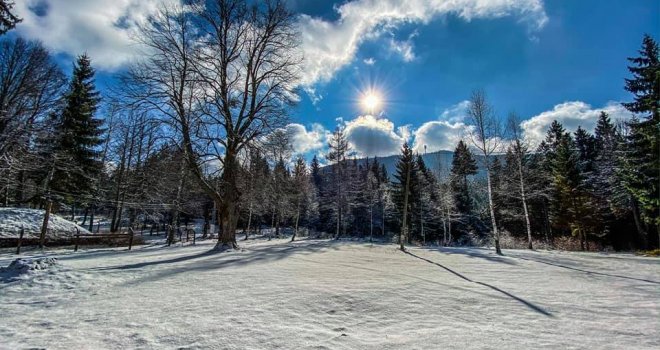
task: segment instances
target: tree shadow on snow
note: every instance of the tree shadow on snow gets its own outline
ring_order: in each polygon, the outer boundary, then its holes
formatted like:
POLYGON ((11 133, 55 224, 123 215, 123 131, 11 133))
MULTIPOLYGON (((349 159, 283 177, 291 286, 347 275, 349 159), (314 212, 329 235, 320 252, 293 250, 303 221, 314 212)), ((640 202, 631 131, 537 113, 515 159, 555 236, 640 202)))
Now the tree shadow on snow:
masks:
POLYGON ((263 247, 252 247, 240 250, 221 253, 213 249, 194 254, 179 256, 174 258, 101 268, 100 270, 129 270, 140 269, 151 266, 168 265, 176 264, 184 262, 191 262, 190 264, 176 265, 171 268, 157 272, 136 280, 132 280, 129 284, 139 283, 158 280, 172 276, 181 273, 191 273, 203 271, 209 271, 232 266, 241 266, 250 264, 270 262, 283 259, 291 255, 304 254, 304 255, 327 249, 336 249, 337 243, 332 241, 322 241, 307 244, 293 243, 288 243, 280 245, 271 245, 263 247))
POLYGON ((474 248, 476 247, 464 248, 443 247, 433 248, 427 247, 423 247, 424 249, 441 253, 451 255, 462 255, 474 258, 479 258, 487 260, 487 261, 501 263, 511 265, 518 265, 514 260, 507 257, 494 255, 494 251, 484 248, 474 248), (481 253, 482 250, 485 253, 481 253))
POLYGON ((534 259, 526 257, 516 256, 512 256, 515 258, 533 262, 544 264, 557 267, 571 270, 581 272, 592 275, 604 276, 625 279, 638 281, 650 283, 655 284, 660 284, 660 282, 651 280, 620 275, 592 271, 578 268, 569 266, 562 264, 551 262, 546 261, 543 259, 534 259))
POLYGON ((414 254, 406 250, 405 253, 413 257, 424 261, 442 268, 447 271, 462 279, 466 281, 484 286, 503 294, 521 303, 536 312, 544 315, 550 317, 554 317, 551 313, 536 305, 530 302, 508 292, 492 285, 482 282, 471 279, 441 264, 414 254))

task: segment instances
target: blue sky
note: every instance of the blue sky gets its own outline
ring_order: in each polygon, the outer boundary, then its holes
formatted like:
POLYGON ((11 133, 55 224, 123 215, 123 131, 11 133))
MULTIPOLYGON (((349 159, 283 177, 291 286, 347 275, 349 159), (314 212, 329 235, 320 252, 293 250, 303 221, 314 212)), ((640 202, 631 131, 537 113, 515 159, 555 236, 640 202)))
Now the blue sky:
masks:
MULTIPOLYGON (((451 149, 468 128, 464 115, 465 102, 473 89, 484 89, 499 116, 504 118, 509 111, 515 111, 524 118, 523 128, 529 139, 537 142, 552 119, 560 119, 571 131, 581 125, 591 129, 600 110, 605 110, 616 118, 630 117, 617 103, 631 98, 623 89, 624 78, 628 76, 626 57, 635 56, 645 32, 657 38, 660 31, 660 2, 653 0, 490 0, 430 1, 358 0, 341 2, 306 0, 289 0, 290 9, 300 14, 303 52, 307 61, 301 83, 301 102, 292 111, 290 130, 297 150, 308 155, 323 152, 327 134, 341 121, 345 126, 356 152, 363 155, 384 155, 396 152, 403 140, 408 140, 420 150, 422 145, 428 145, 429 150, 451 149), (370 117, 359 103, 361 92, 373 88, 385 101, 370 117)), ((133 50, 125 30, 112 25, 119 18, 138 21, 160 2, 177 0, 131 0, 120 2, 97 0, 27 0, 16 5, 26 21, 15 30, 17 35, 41 40, 54 51, 68 69, 71 56, 86 50, 98 65, 100 84, 110 84, 112 75, 124 68, 133 50), (101 7, 105 13, 98 18, 101 7)))

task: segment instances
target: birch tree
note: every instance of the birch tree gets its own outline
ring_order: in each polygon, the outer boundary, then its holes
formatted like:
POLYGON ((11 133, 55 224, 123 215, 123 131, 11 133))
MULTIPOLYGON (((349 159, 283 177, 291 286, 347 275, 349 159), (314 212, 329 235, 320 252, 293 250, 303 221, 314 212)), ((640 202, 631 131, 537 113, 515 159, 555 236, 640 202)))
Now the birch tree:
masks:
POLYGON ((481 90, 477 90, 472 93, 468 110, 469 121, 472 127, 470 134, 471 141, 474 147, 479 150, 483 157, 484 168, 486 171, 489 210, 496 251, 497 255, 502 255, 500 244, 500 238, 495 215, 495 211, 493 197, 493 188, 491 176, 491 165, 493 154, 500 149, 500 124, 494 113, 493 108, 487 102, 485 93, 481 90))
POLYGON ((524 215, 526 231, 528 240, 528 249, 533 249, 530 217, 527 202, 527 197, 526 168, 523 166, 528 156, 528 148, 523 139, 522 134, 522 130, 520 126, 521 121, 517 114, 513 113, 510 113, 507 122, 507 127, 509 132, 509 136, 512 143, 510 147, 516 163, 520 197, 524 215))

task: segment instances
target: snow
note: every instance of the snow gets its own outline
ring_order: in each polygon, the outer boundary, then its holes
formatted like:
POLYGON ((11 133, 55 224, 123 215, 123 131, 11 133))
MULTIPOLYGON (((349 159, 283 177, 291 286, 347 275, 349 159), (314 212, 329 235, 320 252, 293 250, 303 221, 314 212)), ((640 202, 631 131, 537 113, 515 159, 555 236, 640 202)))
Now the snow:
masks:
POLYGON ((24 276, 28 275, 32 273, 37 273, 42 271, 51 269, 56 267, 58 263, 56 258, 46 257, 48 258, 40 258, 32 259, 18 258, 13 261, 6 267, 0 267, 0 281, 12 281, 17 280, 24 276))
MULTIPOLYGON (((398 251, 394 245, 312 240, 291 243, 283 240, 241 242, 242 250, 218 253, 212 250, 214 241, 198 241, 198 245, 163 247, 162 242, 136 247, 131 252, 124 249, 59 250, 45 254, 58 260, 58 268, 28 275, 20 280, 0 282, 0 348, 99 349, 143 348, 228 349, 519 349, 656 349, 660 347, 660 264, 658 259, 621 254, 505 250, 506 257, 497 257, 491 249, 465 248, 409 248, 408 254, 398 251)), ((17 257, 7 252, 0 255, 0 266, 6 266, 17 257)), ((43 257, 35 251, 27 257, 43 257)))
MULTIPOLYGON (((11 208, 5 207, 0 209, 0 238, 17 238, 22 227, 25 229, 24 238, 35 238, 39 236, 43 222, 45 211, 37 209, 17 208, 11 208)), ((81 234, 89 234, 89 231, 78 225, 52 213, 49 217, 48 236, 54 238, 74 235, 77 227, 81 234)))

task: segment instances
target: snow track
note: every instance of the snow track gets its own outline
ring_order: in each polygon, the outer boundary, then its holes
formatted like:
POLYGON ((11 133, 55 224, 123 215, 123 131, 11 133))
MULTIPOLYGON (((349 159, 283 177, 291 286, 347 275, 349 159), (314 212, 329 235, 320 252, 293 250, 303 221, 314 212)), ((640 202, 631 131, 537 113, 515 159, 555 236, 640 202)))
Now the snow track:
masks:
MULTIPOLYGON (((410 248, 407 254, 396 250, 396 246, 313 240, 292 243, 277 240, 243 242, 243 250, 219 253, 212 250, 213 242, 201 242, 196 246, 177 247, 143 246, 131 252, 120 249, 53 252, 60 265, 58 270, 0 284, 0 348, 10 349, 31 347, 97 349, 141 348, 232 349, 528 349, 532 348, 565 349, 657 349, 660 345, 660 260, 621 254, 508 251, 501 258, 488 249, 442 248, 410 248)), ((7 266, 16 256, 1 254, 0 266, 7 266)))

